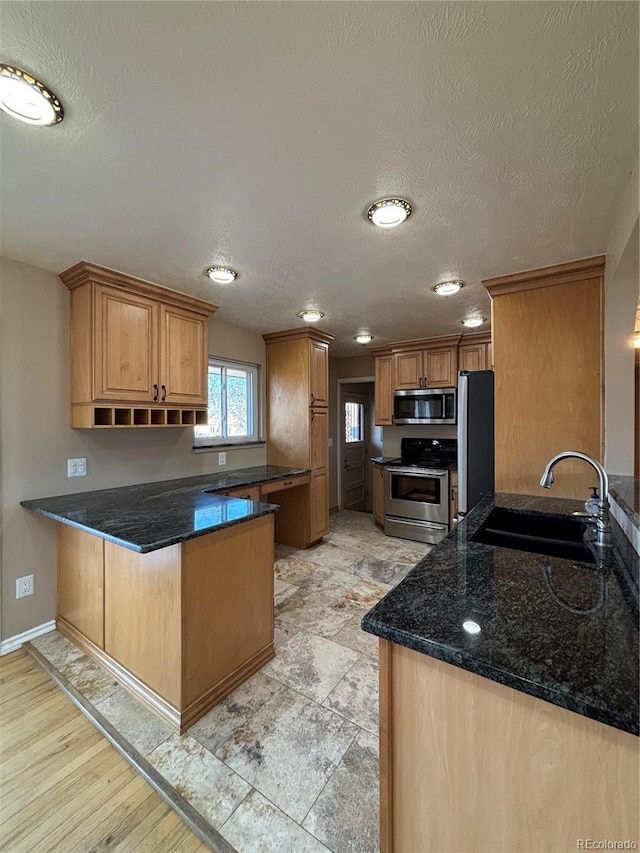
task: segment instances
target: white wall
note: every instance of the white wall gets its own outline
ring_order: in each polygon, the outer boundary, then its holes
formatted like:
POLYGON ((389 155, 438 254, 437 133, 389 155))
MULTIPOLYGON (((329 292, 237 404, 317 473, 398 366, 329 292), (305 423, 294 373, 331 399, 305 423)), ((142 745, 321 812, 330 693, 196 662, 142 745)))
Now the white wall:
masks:
MULTIPOLYGON (((19 506, 22 499, 93 490, 217 471, 217 453, 193 453, 193 428, 98 430, 72 430, 69 425, 69 292, 54 274, 0 257, 0 427, 2 519, 0 578, 1 612, 0 639, 7 639, 55 618, 56 583, 56 524, 19 506), (66 479, 66 459, 72 457, 87 457, 88 474, 84 478, 66 479), (15 600, 15 578, 32 573, 35 577, 35 595, 15 600)), ((260 335, 212 319, 208 328, 211 354, 264 365, 264 343, 260 335)), ((225 470, 266 464, 265 446, 248 449, 228 449, 225 470)))

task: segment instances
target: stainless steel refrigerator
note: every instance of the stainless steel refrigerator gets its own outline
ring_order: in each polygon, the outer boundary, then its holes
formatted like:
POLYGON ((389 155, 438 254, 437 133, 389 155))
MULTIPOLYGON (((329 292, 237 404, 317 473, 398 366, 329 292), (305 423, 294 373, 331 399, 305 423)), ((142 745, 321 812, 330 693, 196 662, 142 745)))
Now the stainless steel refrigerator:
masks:
POLYGON ((457 421, 458 485, 458 514, 461 518, 470 511, 486 493, 494 490, 494 373, 490 369, 481 371, 460 371, 458 377, 457 421))

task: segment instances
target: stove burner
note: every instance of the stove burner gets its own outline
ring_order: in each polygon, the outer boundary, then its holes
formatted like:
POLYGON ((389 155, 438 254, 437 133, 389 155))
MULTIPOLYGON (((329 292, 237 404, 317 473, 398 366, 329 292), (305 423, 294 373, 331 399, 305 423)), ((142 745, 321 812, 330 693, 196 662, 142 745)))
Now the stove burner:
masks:
POLYGON ((401 465, 405 467, 428 468, 448 468, 457 461, 457 439, 433 439, 404 437, 401 443, 401 465))

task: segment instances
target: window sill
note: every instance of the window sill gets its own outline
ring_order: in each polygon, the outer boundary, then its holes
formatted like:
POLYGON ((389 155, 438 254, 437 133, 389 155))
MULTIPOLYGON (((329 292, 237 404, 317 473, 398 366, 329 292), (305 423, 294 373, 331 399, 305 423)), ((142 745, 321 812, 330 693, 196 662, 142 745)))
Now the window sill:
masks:
POLYGON ((260 441, 241 442, 231 443, 224 443, 208 445, 193 446, 192 451, 196 453, 205 452, 224 451, 236 449, 244 449, 262 447, 266 445, 266 441, 262 440, 260 441))

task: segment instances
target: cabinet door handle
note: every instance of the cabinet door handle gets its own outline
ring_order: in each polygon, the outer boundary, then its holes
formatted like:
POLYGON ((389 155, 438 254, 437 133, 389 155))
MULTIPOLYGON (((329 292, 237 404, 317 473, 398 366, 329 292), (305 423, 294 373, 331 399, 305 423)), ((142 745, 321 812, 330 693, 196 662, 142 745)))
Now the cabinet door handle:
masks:
POLYGON ((427 388, 429 383, 428 384, 428 379, 427 377, 423 377, 423 381, 424 383, 423 387, 426 388, 427 388))
POLYGON ((315 396, 312 392, 310 395, 311 400, 311 404, 313 407, 315 400, 315 396))
POLYGON ((162 395, 161 402, 165 402, 167 392, 165 384, 161 385, 162 393, 162 395))
POLYGON ((153 388, 154 390, 153 401, 157 402, 158 400, 158 385, 154 383, 153 388))

